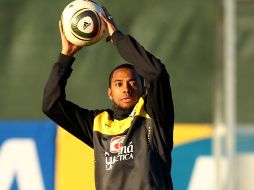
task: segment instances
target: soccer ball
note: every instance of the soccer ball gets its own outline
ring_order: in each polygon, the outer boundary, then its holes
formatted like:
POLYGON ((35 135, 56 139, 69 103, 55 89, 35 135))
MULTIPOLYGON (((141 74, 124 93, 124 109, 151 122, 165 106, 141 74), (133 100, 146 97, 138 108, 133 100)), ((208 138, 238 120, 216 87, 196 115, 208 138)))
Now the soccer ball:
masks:
POLYGON ((74 0, 65 7, 62 13, 61 20, 63 31, 68 41, 76 45, 81 46, 87 46, 95 44, 103 38, 106 30, 106 23, 100 18, 99 13, 105 14, 103 9, 101 5, 96 2, 89 0, 74 0))

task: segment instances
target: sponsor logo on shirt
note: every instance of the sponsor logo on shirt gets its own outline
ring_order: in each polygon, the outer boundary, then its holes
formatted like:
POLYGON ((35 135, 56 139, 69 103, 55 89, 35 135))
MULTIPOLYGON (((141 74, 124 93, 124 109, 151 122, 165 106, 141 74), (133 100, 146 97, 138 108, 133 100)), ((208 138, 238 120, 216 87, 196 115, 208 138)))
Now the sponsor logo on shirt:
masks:
POLYGON ((123 136, 117 136, 111 139, 110 144, 110 152, 105 152, 105 162, 106 170, 112 170, 113 166, 116 162, 120 162, 129 160, 133 160, 134 156, 133 154, 134 150, 134 147, 132 141, 127 145, 124 145, 124 141, 126 137, 125 135, 123 136))

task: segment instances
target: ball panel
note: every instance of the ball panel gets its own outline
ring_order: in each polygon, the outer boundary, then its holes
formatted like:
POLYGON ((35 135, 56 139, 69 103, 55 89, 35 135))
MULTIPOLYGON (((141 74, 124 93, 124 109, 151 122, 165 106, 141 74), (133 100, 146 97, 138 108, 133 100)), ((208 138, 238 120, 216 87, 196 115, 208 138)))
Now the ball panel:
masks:
POLYGON ((100 24, 96 15, 96 13, 90 10, 84 9, 74 15, 71 21, 71 26, 72 32, 74 35, 79 37, 79 39, 83 39, 92 38, 96 37, 100 31, 100 24))

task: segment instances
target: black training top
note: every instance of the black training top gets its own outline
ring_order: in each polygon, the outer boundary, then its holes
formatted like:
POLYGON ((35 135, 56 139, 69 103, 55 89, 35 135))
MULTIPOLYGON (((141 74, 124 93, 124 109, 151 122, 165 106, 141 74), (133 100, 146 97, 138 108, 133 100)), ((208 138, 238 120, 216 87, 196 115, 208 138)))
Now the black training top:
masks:
POLYGON ((146 86, 146 94, 140 98, 131 113, 126 113, 118 109, 92 110, 84 109, 66 100, 65 91, 65 87, 68 79, 72 71, 71 66, 75 58, 60 54, 58 60, 54 65, 44 90, 43 105, 43 112, 50 118, 73 135, 94 149, 95 167, 95 182, 97 190, 172 190, 173 188, 171 177, 171 153, 173 146, 173 136, 174 114, 172 97, 168 73, 160 60, 147 51, 132 37, 117 31, 112 36, 113 42, 123 59, 134 65, 138 73, 144 78, 146 86))

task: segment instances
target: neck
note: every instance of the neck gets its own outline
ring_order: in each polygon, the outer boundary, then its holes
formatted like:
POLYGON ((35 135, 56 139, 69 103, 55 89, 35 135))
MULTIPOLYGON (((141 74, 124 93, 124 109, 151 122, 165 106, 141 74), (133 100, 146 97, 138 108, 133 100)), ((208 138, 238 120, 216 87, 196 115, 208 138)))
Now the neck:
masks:
POLYGON ((130 114, 132 112, 133 108, 129 109, 124 109, 117 107, 114 105, 113 108, 114 114, 114 118, 119 119, 123 119, 127 118, 130 114))

